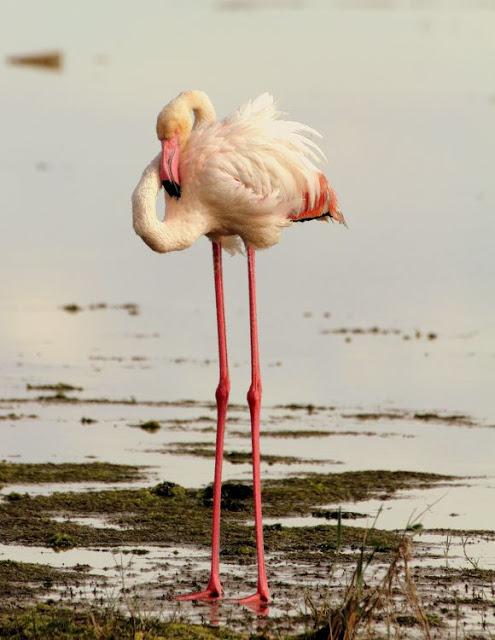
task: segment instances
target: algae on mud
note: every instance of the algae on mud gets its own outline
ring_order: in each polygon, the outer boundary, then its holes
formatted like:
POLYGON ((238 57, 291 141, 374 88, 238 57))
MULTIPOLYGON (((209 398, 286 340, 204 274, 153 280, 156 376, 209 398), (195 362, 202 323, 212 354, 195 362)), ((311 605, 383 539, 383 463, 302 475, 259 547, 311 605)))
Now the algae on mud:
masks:
POLYGON ((22 600, 28 601, 43 594, 49 593, 54 587, 66 585, 76 586, 86 580, 86 569, 82 567, 67 570, 57 569, 41 564, 18 562, 7 560, 0 560, 0 612, 12 603, 18 604, 22 600))
POLYGON ((68 303, 62 306, 61 310, 71 314, 81 313, 85 309, 91 311, 98 311, 110 309, 115 310, 122 310, 127 312, 131 316, 136 316, 140 314, 140 306, 136 303, 109 304, 101 302, 99 303, 93 303, 84 307, 76 303, 68 303))
POLYGON ((34 419, 38 417, 36 414, 22 414, 11 412, 10 412, 6 414, 0 414, 0 421, 15 421, 29 419, 34 419))
MULTIPOLYGON (((399 435, 395 433, 380 433, 372 431, 333 430, 301 429, 266 429, 263 434, 264 438, 298 439, 303 438, 318 438, 334 436, 360 436, 373 437, 375 436, 384 437, 399 435)), ((245 438, 250 438, 251 436, 249 432, 237 430, 230 433, 235 436, 245 438)))
MULTIPOLYGON (((6 543, 51 546, 58 540, 69 541, 71 546, 102 546, 148 544, 165 545, 188 544, 204 547, 209 544, 211 523, 211 489, 187 489, 171 483, 161 483, 158 487, 147 489, 115 489, 90 492, 56 493, 45 496, 20 496, 14 501, 0 503, 0 535, 6 543), (119 525, 119 528, 95 528, 71 522, 56 523, 52 519, 55 514, 74 515, 104 515, 110 524, 119 525)), ((406 472, 369 471, 335 474, 313 474, 301 477, 267 480, 263 489, 266 516, 283 517, 294 515, 311 515, 315 507, 351 500, 363 500, 371 497, 390 496, 399 489, 428 486, 453 479, 446 476, 406 472)), ((240 483, 226 483, 223 488, 224 513, 222 531, 222 554, 225 559, 251 559, 254 555, 254 531, 246 522, 252 515, 251 486, 240 483)), ((309 552, 326 553, 337 545, 337 525, 321 525, 316 527, 265 527, 267 550, 299 555, 303 559, 309 552)), ((384 531, 374 530, 368 541, 371 546, 384 551, 395 548, 396 534, 384 531)), ((363 529, 345 526, 343 530, 342 544, 353 546, 361 544, 363 529)))
MULTIPOLYGON (((165 546, 192 545, 208 550, 211 524, 211 487, 191 490, 167 481, 146 489, 116 489, 84 493, 56 493, 47 496, 19 497, 16 501, 0 503, 0 534, 7 542, 46 545, 64 549, 71 546, 134 549, 136 544, 165 546), (103 515, 108 522, 117 523, 125 529, 95 528, 68 522, 58 523, 51 519, 58 513, 78 515, 103 515)), ((64 608, 63 603, 34 606, 24 610, 10 607, 8 598, 0 598, 0 637, 33 639, 44 637, 63 640, 81 638, 100 640, 118 638, 160 640, 164 638, 208 640, 247 640, 254 637, 315 640, 323 637, 324 626, 314 627, 310 616, 273 618, 260 635, 253 635, 253 620, 228 614, 234 629, 165 622, 148 614, 142 617, 126 604, 139 596, 137 591, 123 596, 109 610, 97 599, 92 606, 85 599, 76 605, 70 600, 71 609, 64 608), (303 628, 315 628, 300 636, 303 628)), ((386 566, 392 562, 405 536, 392 532, 351 527, 340 523, 336 526, 286 527, 279 523, 264 527, 267 553, 274 567, 297 567, 297 575, 326 582, 333 567, 350 571, 365 550, 376 566, 386 566)), ((427 487, 455 480, 449 476, 411 472, 366 471, 335 474, 317 474, 265 481, 264 488, 266 512, 272 517, 311 514, 315 508, 342 501, 363 500, 373 497, 390 497, 399 489, 427 487)), ((251 565, 255 558, 254 530, 245 521, 251 517, 252 490, 250 484, 227 482, 223 488, 222 560, 251 565)), ((54 574, 52 584, 47 573, 47 587, 39 592, 25 590, 26 604, 49 595, 48 587, 69 586, 79 584, 91 576, 87 573, 80 574, 74 566, 75 576, 54 574)), ((293 573, 287 584, 283 582, 285 574, 279 573, 273 584, 274 596, 284 602, 294 600, 293 573)), ((143 586, 143 603, 154 593, 158 595, 155 605, 161 608, 167 595, 162 577, 143 586)), ((397 619, 397 625, 415 624, 412 616, 397 619)), ((434 622, 435 610, 429 605, 425 615, 430 623, 434 622)), ((226 580, 229 591, 237 588, 240 583, 226 580)), ((190 585, 192 575, 187 573, 181 586, 190 585)), ((454 571, 449 589, 456 588, 454 571)), ((444 593, 444 607, 449 607, 448 594, 444 593)), ((466 597, 466 606, 472 606, 472 598, 466 597)), ((491 577, 475 575, 477 580, 491 577)))
POLYGON ((155 420, 149 420, 142 423, 137 424, 132 426, 139 428, 149 433, 154 433, 158 432, 161 428, 161 425, 159 421, 155 420))
MULTIPOLYGON (((172 443, 165 449, 159 450, 173 455, 188 456, 206 458, 215 458, 215 450, 214 445, 207 442, 179 442, 172 443)), ((316 459, 307 459, 294 456, 270 454, 261 454, 261 461, 271 466, 275 464, 293 465, 298 464, 314 464, 314 465, 326 463, 341 464, 339 461, 316 459)), ((251 463, 253 454, 249 451, 243 451, 234 450, 223 452, 223 459, 233 464, 242 464, 251 463)))
POLYGON ((417 422, 435 423, 448 425, 469 427, 480 426, 471 416, 461 413, 442 413, 430 411, 429 412, 398 410, 392 411, 379 411, 371 412, 343 413, 340 417, 362 421, 378 421, 383 419, 392 420, 413 420, 417 422))
POLYGON ((415 488, 425 488, 454 481, 456 477, 429 473, 403 471, 370 470, 323 474, 312 473, 301 477, 291 477, 266 481, 263 490, 263 497, 266 502, 265 513, 271 517, 281 517, 289 515, 308 515, 313 511, 312 507, 333 503, 368 500, 373 498, 388 499, 399 490, 415 488))
POLYGON ((18 608, 0 613, 0 638, 15 640, 38 640, 42 639, 61 640, 249 640, 250 634, 238 633, 230 630, 177 622, 164 622, 157 617, 141 616, 135 613, 128 616, 118 610, 108 607, 88 606, 80 607, 68 606, 53 603, 41 604, 25 609, 18 608))
POLYGON ((103 462, 79 463, 15 463, 0 461, 0 485, 17 484, 57 483, 74 482, 124 482, 141 480, 145 475, 142 467, 131 465, 112 464, 103 462))
MULTIPOLYGON (((223 617, 222 603, 204 609, 199 618, 210 616, 210 623, 186 623, 177 609, 164 617, 161 607, 152 613, 141 608, 139 599, 130 598, 126 590, 116 599, 106 602, 95 599, 74 601, 69 594, 56 602, 52 599, 43 604, 30 604, 30 591, 23 588, 23 580, 41 585, 44 594, 60 585, 70 587, 89 578, 86 567, 75 567, 69 571, 59 571, 34 565, 10 563, 4 575, 13 579, 11 571, 19 571, 22 578, 17 580, 18 599, 0 598, 0 637, 13 640, 38 640, 42 638, 53 640, 192 640, 324 640, 331 638, 362 637, 331 634, 328 628, 361 631, 370 638, 396 637, 454 637, 454 626, 462 630, 462 636, 471 640, 491 637, 490 624, 485 625, 492 610, 489 594, 493 594, 493 572, 485 576, 441 568, 414 569, 414 581, 400 561, 408 562, 410 541, 402 538, 402 553, 398 550, 388 558, 376 583, 370 582, 367 569, 358 570, 363 563, 368 567, 371 556, 357 555, 357 563, 350 582, 335 591, 331 590, 321 599, 308 598, 306 611, 279 618, 266 618, 256 623, 251 616, 245 616, 229 618, 228 626, 216 626, 223 617), (431 633, 419 635, 411 630, 416 627, 420 631, 429 629, 431 633), (438 635, 437 630, 445 630, 448 635, 438 635), (474 624, 473 615, 480 618, 478 624, 474 624)), ((292 583, 285 586, 289 598, 301 585, 292 583)), ((0 562, 0 586, 2 582, 2 567, 0 562)), ((346 558, 348 554, 340 554, 340 560, 346 558)))
POLYGON ((75 386, 67 383, 59 382, 54 384, 32 384, 28 383, 25 388, 29 391, 51 391, 63 393, 73 391, 83 391, 83 387, 79 386, 75 386))
POLYGON ((53 640, 269 640, 275 637, 280 640, 321 640, 321 636, 314 632, 299 634, 276 632, 275 636, 270 631, 264 631, 261 624, 259 631, 249 632, 232 630, 228 628, 203 624, 189 624, 178 621, 164 621, 157 616, 141 615, 133 611, 128 615, 114 608, 109 607, 87 606, 69 607, 63 604, 50 603, 40 604, 24 609, 18 608, 0 613, 0 637, 13 640, 38 640, 42 638, 53 640))

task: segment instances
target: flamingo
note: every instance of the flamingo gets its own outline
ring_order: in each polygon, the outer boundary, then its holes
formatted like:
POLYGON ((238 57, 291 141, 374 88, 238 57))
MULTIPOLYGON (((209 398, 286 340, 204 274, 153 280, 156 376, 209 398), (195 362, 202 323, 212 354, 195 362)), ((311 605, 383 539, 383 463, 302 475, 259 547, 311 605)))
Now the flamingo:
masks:
POLYGON ((177 596, 179 600, 217 601, 223 594, 219 568, 222 468, 225 426, 230 388, 224 306, 222 250, 235 254, 245 248, 248 269, 251 361, 251 383, 247 396, 251 422, 253 492, 257 562, 257 588, 255 593, 238 601, 258 611, 265 610, 270 600, 264 554, 260 476, 260 416, 262 385, 259 357, 256 301, 255 252, 277 244, 284 228, 307 220, 334 221, 345 225, 345 220, 339 209, 336 194, 317 165, 325 158, 313 138, 320 135, 308 126, 284 119, 276 109, 272 95, 265 93, 241 107, 232 115, 218 122, 212 102, 203 91, 183 91, 161 110, 157 117, 156 131, 162 150, 145 169, 132 195, 133 222, 134 230, 152 250, 162 253, 187 249, 201 236, 206 235, 212 243, 219 358, 219 381, 216 391, 217 421, 213 500, 210 578, 205 590, 177 596), (166 213, 163 222, 156 217, 156 200, 162 185, 165 191, 166 213))

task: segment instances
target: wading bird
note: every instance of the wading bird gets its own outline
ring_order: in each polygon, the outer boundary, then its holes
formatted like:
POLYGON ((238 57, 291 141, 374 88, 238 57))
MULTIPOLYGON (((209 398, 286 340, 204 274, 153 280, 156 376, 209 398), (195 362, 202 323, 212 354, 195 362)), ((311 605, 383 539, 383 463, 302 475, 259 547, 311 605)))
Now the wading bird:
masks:
POLYGON ((158 115, 156 129, 162 150, 146 168, 132 195, 133 223, 135 231, 152 250, 162 253, 186 249, 204 234, 212 241, 218 336, 220 378, 216 392, 217 414, 216 451, 213 493, 211 577, 204 591, 178 596, 183 600, 216 600, 222 596, 219 568, 221 495, 221 481, 225 425, 230 387, 227 351, 222 268, 222 248, 234 253, 244 245, 247 254, 249 293, 251 351, 251 383, 247 396, 251 420, 253 487, 258 576, 256 593, 238 601, 260 611, 266 606, 270 599, 265 567, 260 480, 260 409, 262 388, 259 361, 256 304, 255 267, 255 251, 278 243, 282 230, 296 222, 312 220, 346 222, 339 210, 335 193, 317 166, 324 157, 313 138, 319 134, 305 125, 282 118, 269 94, 263 94, 223 120, 217 121, 212 103, 203 91, 185 91, 166 105, 158 115), (164 221, 159 221, 156 214, 156 200, 162 185, 165 190, 166 210, 164 221))

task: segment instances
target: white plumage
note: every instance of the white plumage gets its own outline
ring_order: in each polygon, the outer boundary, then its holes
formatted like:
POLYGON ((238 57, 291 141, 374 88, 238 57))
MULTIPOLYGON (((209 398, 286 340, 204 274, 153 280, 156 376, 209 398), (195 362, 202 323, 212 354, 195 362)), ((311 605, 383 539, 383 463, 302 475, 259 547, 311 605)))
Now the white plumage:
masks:
POLYGON ((181 94, 159 114, 157 128, 165 131, 168 124, 189 117, 192 110, 195 115, 195 127, 180 138, 180 199, 166 195, 166 211, 164 223, 156 219, 156 200, 161 184, 158 155, 147 167, 133 194, 134 229, 154 250, 164 252, 188 248, 200 235, 207 235, 231 251, 241 246, 238 240, 256 249, 267 248, 278 242, 283 228, 292 224, 292 219, 318 207, 315 218, 325 214, 340 221, 335 196, 317 166, 325 157, 313 138, 320 136, 316 131, 300 123, 283 119, 275 107, 273 97, 266 92, 244 105, 232 115, 221 121, 213 120, 214 110, 205 93, 191 91, 181 94), (320 193, 325 184, 328 192, 320 193))
POLYGON ((212 241, 220 375, 215 397, 217 405, 217 433, 215 449, 215 477, 213 487, 212 547, 210 577, 206 589, 178 596, 180 600, 216 601, 224 595, 220 577, 220 535, 222 462, 224 454, 224 437, 230 386, 227 349, 222 261, 222 246, 232 252, 245 246, 247 252, 251 359, 251 383, 247 396, 251 422, 253 474, 253 494, 258 575, 256 593, 238 601, 260 613, 265 613, 270 599, 264 556, 260 471, 260 429, 261 385, 256 305, 255 250, 271 246, 279 240, 281 230, 297 221, 331 218, 345 224, 344 218, 338 209, 336 195, 317 166, 324 156, 313 139, 318 134, 307 126, 283 119, 276 110, 271 95, 263 94, 220 122, 216 121, 214 108, 205 93, 188 90, 170 102, 159 114, 156 129, 163 150, 146 168, 132 196, 134 230, 154 251, 165 252, 186 249, 201 235, 207 235, 212 241), (162 184, 166 193, 165 221, 159 221, 156 214, 156 200, 162 184))

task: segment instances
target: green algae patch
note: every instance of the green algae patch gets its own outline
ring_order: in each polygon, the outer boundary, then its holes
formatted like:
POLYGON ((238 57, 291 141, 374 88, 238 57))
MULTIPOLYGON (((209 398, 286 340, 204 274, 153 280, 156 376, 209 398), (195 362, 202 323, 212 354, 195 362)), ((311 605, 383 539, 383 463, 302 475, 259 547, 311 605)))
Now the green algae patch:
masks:
POLYGON ((126 312, 131 316, 136 316, 140 314, 140 308, 138 304, 129 302, 130 303, 115 304, 111 305, 103 302, 92 303, 84 307, 76 303, 70 303, 60 306, 62 310, 70 314, 76 314, 86 310, 90 311, 117 310, 122 310, 126 312))
POLYGON ((347 418, 362 421, 397 420, 408 420, 449 425, 470 427, 475 426, 479 426, 471 416, 459 413, 450 414, 433 412, 390 411, 379 411, 377 412, 363 412, 342 414, 341 418, 347 418))
POLYGON ((10 412, 6 414, 0 414, 0 421, 15 421, 29 419, 34 419, 38 417, 37 415, 33 414, 20 414, 12 412, 10 412))
POLYGON ((51 391, 55 392, 62 393, 73 391, 83 391, 83 388, 79 386, 75 386, 67 383, 60 382, 53 384, 27 384, 25 388, 29 391, 51 391))
POLYGON ((249 640, 249 635, 207 626, 162 621, 157 617, 133 615, 127 616, 112 608, 98 607, 69 607, 57 604, 41 604, 23 610, 19 608, 0 614, 0 638, 10 639, 37 640, 44 638, 52 640, 214 640, 249 640))
POLYGON ((186 495, 186 489, 175 483, 169 481, 165 481, 160 483, 154 487, 150 490, 154 495, 168 498, 173 497, 182 497, 186 495))
POLYGON ((266 481, 263 488, 263 496, 266 505, 264 511, 268 516, 309 515, 318 505, 334 504, 338 506, 339 502, 358 501, 373 499, 388 499, 399 490, 415 488, 428 488, 436 484, 452 481, 455 477, 429 473, 398 471, 371 470, 326 474, 310 474, 300 477, 292 477, 266 481))
POLYGON ((159 421, 155 420, 150 420, 145 422, 134 425, 133 426, 137 427, 149 433, 155 433, 161 429, 161 425, 159 421))
MULTIPOLYGON (((174 455, 200 457, 203 458, 215 458, 215 449, 213 444, 199 442, 185 443, 173 443, 163 451, 174 455)), ((330 462, 326 460, 305 459, 294 456, 290 456, 271 454, 261 454, 261 461, 271 466, 277 464, 291 465, 298 464, 320 464, 330 462)), ((249 451, 241 451, 233 450, 224 452, 223 459, 233 464, 250 464, 252 460, 252 453, 249 451)), ((336 461, 330 461, 336 463, 336 461)))
MULTIPOLYGON (((221 503, 222 509, 233 512, 246 511, 251 511, 248 504, 253 496, 253 490, 251 485, 241 483, 229 482, 222 483, 221 498, 221 503)), ((213 506, 213 485, 209 485, 202 491, 202 502, 204 506, 213 506)))
POLYGON ((71 314, 75 314, 80 312, 84 309, 81 306, 75 303, 69 303, 62 306, 61 309, 66 312, 71 314))
MULTIPOLYGON (((380 553, 394 552, 400 542, 401 536, 395 533, 376 529, 366 531, 361 528, 355 527, 325 525, 301 527, 287 527, 276 524, 264 526, 264 541, 267 552, 282 554, 286 560, 302 565, 310 561, 317 561, 325 560, 332 556, 342 547, 358 551, 364 546, 380 553)), ((256 557, 256 546, 254 533, 251 528, 245 527, 240 538, 233 533, 227 540, 222 549, 221 554, 223 559, 245 564, 254 562, 256 557)))
POLYGON ((348 511, 343 511, 340 509, 333 509, 327 510, 323 509, 314 510, 311 515, 314 517, 329 520, 351 520, 363 518, 367 518, 367 514, 358 512, 348 511))
POLYGON ((60 532, 56 532, 49 536, 47 540, 47 545, 55 549, 69 549, 76 546, 75 542, 70 535, 60 532))
MULTIPOLYGON (((80 571, 56 569, 45 565, 32 563, 16 562, 3 559, 0 563, 0 611, 9 599, 17 601, 21 599, 29 599, 51 591, 55 587, 70 584, 74 586, 84 581, 85 577, 80 571)), ((0 633, 0 637, 9 637, 0 633)))
MULTIPOLYGON (((210 544, 212 489, 188 489, 170 482, 164 482, 148 489, 116 489, 88 492, 57 492, 47 496, 18 496, 13 500, 0 502, 0 537, 7 543, 49 546, 86 546, 193 545, 204 548, 210 544), (105 521, 120 528, 99 528, 71 522, 57 523, 52 517, 61 514, 68 516, 104 516, 105 521)), ((263 488, 264 512, 268 517, 310 516, 316 507, 334 503, 391 497, 398 489, 428 487, 451 478, 429 474, 383 471, 367 471, 336 474, 319 474, 266 481, 263 488)), ((254 528, 246 523, 252 518, 252 489, 249 483, 227 482, 222 487, 222 555, 226 558, 251 560, 254 555, 254 528)), ((276 527, 265 526, 267 550, 300 555, 301 559, 309 552, 323 554, 335 548, 339 527, 335 525, 323 525, 315 527, 276 527)), ((396 543, 394 534, 376 530, 368 540, 369 545, 386 552, 396 543)), ((363 530, 345 526, 343 530, 342 543, 350 546, 361 543, 363 530)))
MULTIPOLYGON (((288 456, 272 454, 261 454, 261 461, 271 466, 277 464, 291 465, 302 464, 321 464, 327 461, 323 460, 306 459, 293 456, 288 456)), ((224 459, 233 464, 242 464, 251 463, 252 459, 252 452, 234 451, 229 451, 224 453, 224 459)))
MULTIPOLYGON (((335 436, 348 436, 385 437, 398 435, 394 433, 381 433, 373 431, 334 430, 300 429, 266 429, 263 433, 264 438, 298 439, 307 438, 319 438, 335 436)), ((237 437, 250 438, 251 434, 247 431, 232 431, 231 434, 237 437)))
POLYGON ((0 485, 11 484, 24 484, 79 482, 121 482, 136 481, 144 477, 143 468, 138 466, 113 464, 102 462, 80 463, 14 463, 4 461, 0 463, 0 485))
POLYGON ((18 500, 0 503, 0 537, 4 542, 32 545, 52 546, 59 540, 70 540, 71 546, 104 546, 154 544, 176 544, 180 542, 203 545, 209 541, 211 508, 202 505, 197 490, 186 490, 171 483, 167 486, 160 485, 154 490, 145 489, 107 490, 87 492, 57 492, 47 496, 21 496, 18 500), (102 528, 68 522, 59 523, 53 520, 54 515, 72 515, 104 515, 109 524, 116 524, 124 529, 102 528))

